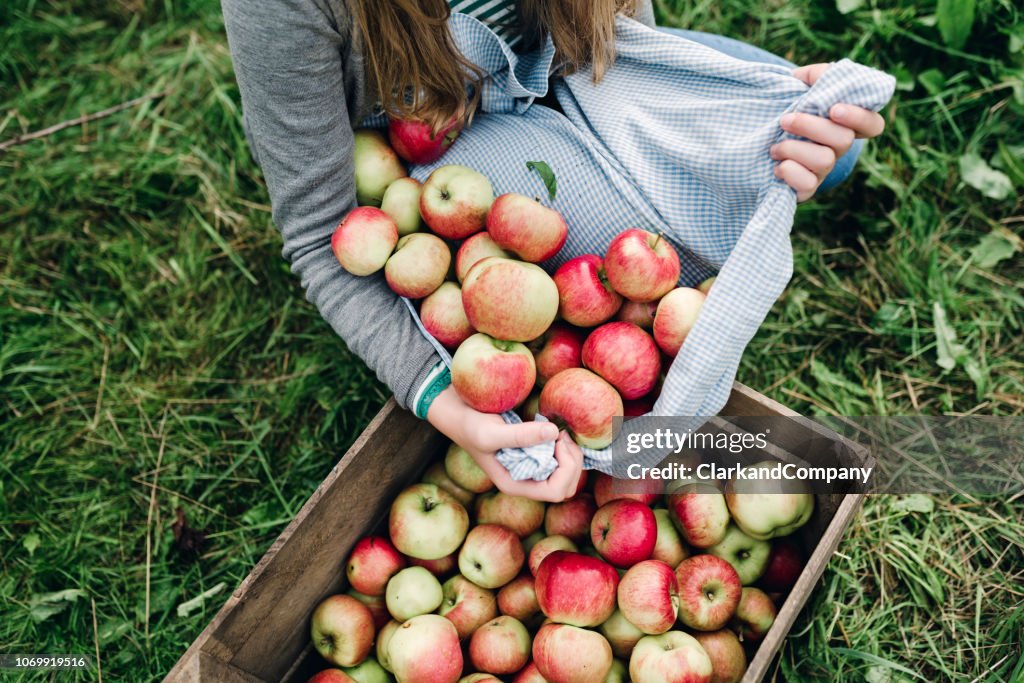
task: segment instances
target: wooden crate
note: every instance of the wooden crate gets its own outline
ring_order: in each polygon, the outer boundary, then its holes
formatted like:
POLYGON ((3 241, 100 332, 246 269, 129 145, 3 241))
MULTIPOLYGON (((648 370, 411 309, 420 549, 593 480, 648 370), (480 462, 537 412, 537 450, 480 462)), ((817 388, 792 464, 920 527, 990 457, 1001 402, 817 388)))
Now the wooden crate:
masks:
MULTIPOLYGON (((392 500, 402 488, 413 482, 447 442, 441 434, 391 401, 380 411, 210 623, 188 649, 164 680, 173 683, 200 681, 222 683, 303 683, 313 672, 327 667, 312 648, 309 633, 310 615, 323 598, 345 590, 343 565, 355 541, 384 522, 392 500)), ((862 493, 818 494, 814 516, 796 536, 809 558, 799 579, 780 609, 775 623, 750 662, 744 683, 760 682, 771 669, 774 658, 862 502, 862 493)), ((798 417, 792 411, 737 382, 722 415, 798 417)), ((793 423, 785 430, 774 429, 770 442, 784 451, 792 444, 806 443, 809 437, 835 443, 841 437, 811 423, 804 425, 793 423)), ((858 466, 869 458, 861 449, 844 442, 858 466)))

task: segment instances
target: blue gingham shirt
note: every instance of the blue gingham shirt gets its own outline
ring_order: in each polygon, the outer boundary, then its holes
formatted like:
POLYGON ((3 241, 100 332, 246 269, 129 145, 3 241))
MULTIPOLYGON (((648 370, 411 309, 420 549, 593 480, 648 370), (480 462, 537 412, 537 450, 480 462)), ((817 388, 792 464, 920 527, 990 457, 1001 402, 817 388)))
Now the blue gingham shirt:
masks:
MULTIPOLYGON (((894 78, 845 59, 832 65, 811 88, 796 78, 786 66, 739 60, 682 37, 663 33, 624 16, 617 19, 617 61, 596 86, 587 68, 567 77, 550 80, 556 54, 550 40, 530 54, 517 54, 485 24, 465 14, 454 14, 449 21, 458 49, 490 76, 483 87, 480 113, 440 161, 411 168, 410 175, 423 181, 440 164, 463 164, 475 168, 492 180, 496 194, 514 191, 547 199, 545 187, 537 174, 527 169, 526 161, 546 161, 558 178, 558 193, 550 205, 566 218, 570 236, 558 256, 543 264, 550 272, 569 259, 585 253, 603 254, 613 237, 630 226, 664 233, 679 253, 682 265, 680 285, 693 286, 712 274, 718 275, 697 322, 669 370, 652 415, 693 417, 692 428, 717 413, 726 402, 743 352, 791 277, 793 260, 789 235, 796 207, 795 192, 775 177, 768 148, 786 137, 778 122, 783 113, 800 111, 824 116, 839 101, 879 111, 894 94, 894 78), (533 102, 548 95, 549 83, 565 115, 533 102)), ((528 449, 504 449, 497 456, 515 479, 545 480, 556 468, 552 442, 528 449)), ((611 450, 584 449, 585 467, 612 472, 611 450)), ((445 363, 451 356, 434 341, 445 363)), ((521 420, 511 412, 503 416, 509 423, 521 420)))

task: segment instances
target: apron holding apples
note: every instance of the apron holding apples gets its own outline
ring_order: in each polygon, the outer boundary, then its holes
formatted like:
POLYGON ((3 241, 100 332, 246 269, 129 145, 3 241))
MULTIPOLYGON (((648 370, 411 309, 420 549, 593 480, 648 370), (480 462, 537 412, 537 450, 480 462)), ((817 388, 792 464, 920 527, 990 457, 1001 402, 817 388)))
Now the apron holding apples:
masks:
MULTIPOLYGON (((496 195, 512 192, 536 195, 565 218, 569 233, 563 248, 543 265, 551 272, 570 259, 586 254, 605 254, 614 237, 631 227, 663 235, 680 255, 679 285, 691 287, 716 274, 715 285, 667 374, 651 415, 692 417, 693 428, 720 410, 727 398, 743 351, 792 275, 792 256, 789 237, 796 205, 795 193, 773 175, 769 147, 785 137, 778 118, 793 110, 826 116, 831 105, 843 101, 878 111, 892 96, 895 81, 888 75, 846 60, 834 64, 811 88, 793 76, 788 66, 742 61, 680 36, 667 34, 621 16, 617 21, 617 62, 595 86, 588 70, 549 80, 555 51, 550 42, 536 52, 518 55, 486 25, 464 13, 451 16, 451 31, 461 52, 486 72, 478 115, 440 162, 411 167, 410 175, 422 181, 443 164, 468 165, 490 179, 496 195), (549 202, 544 182, 526 163, 544 161, 557 177, 557 192, 549 202), (563 112, 534 103, 552 90, 563 112)), ((504 449, 497 457, 516 479, 545 480, 554 469, 553 443, 524 449, 504 449)), ((612 472, 611 449, 584 449, 586 467, 612 472)), ((431 337, 446 363, 452 357, 431 337)), ((509 411, 505 421, 521 419, 509 411)))

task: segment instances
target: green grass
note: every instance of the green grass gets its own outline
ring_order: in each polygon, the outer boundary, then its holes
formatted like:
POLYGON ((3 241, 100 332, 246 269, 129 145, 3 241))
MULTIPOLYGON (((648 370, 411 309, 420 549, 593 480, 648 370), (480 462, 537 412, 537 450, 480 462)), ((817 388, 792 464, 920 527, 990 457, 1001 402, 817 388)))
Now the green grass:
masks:
MULTIPOLYGON (((167 92, 163 99, 14 148, 0 161, 0 653, 93 653, 98 645, 106 680, 152 680, 167 672, 385 399, 383 388, 320 320, 282 260, 258 169, 251 163, 240 124, 240 110, 216 0, 151 3, 14 1, 0 4, 0 140, 151 93, 167 92), (172 528, 178 509, 208 537, 199 554, 175 544, 172 528), (222 585, 186 616, 178 606, 222 585)), ((869 145, 854 178, 837 192, 802 207, 794 234, 797 275, 743 361, 740 379, 803 412, 853 414, 1024 413, 1024 376, 1021 352, 1024 271, 1019 245, 1024 187, 1024 58, 1019 5, 1009 0, 979 0, 971 33, 962 48, 948 48, 932 3, 865 4, 843 16, 829 2, 729 0, 690 3, 664 0, 658 7, 662 21, 743 38, 802 63, 848 56, 900 75, 886 137, 869 145), (983 195, 967 154, 981 157, 1016 185, 1002 200, 983 195)), ((882 496, 869 500, 784 649, 781 674, 788 680, 901 681, 1007 681, 1024 668, 1024 514, 1020 500, 976 502, 940 496, 930 506, 882 496)), ((92 680, 95 673, 25 676, 25 680, 92 680)))

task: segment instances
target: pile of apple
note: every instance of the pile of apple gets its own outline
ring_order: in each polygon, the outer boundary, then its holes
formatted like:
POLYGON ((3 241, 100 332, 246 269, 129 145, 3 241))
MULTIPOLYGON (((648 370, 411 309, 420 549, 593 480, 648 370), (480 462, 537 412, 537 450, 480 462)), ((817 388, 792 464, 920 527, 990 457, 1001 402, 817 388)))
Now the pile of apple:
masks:
POLYGON ((686 481, 625 483, 602 474, 582 477, 575 496, 551 505, 498 492, 467 452, 453 444, 442 460, 429 467, 421 482, 407 487, 391 504, 387 536, 368 536, 357 542, 344 568, 351 591, 325 599, 312 615, 311 633, 315 649, 335 667, 318 673, 308 683, 401 683, 542 683, 726 683, 742 679, 748 656, 773 625, 777 607, 803 570, 803 556, 789 535, 809 520, 814 505, 811 493, 757 494, 732 481, 722 491, 709 484, 686 481))
POLYGON ((528 420, 538 412, 570 431, 578 444, 599 449, 611 443, 612 416, 646 414, 653 406, 663 369, 678 352, 696 320, 713 277, 696 288, 676 286, 680 276, 680 258, 666 239, 642 229, 627 229, 612 240, 605 255, 586 254, 567 261, 551 275, 538 265, 554 257, 567 241, 568 227, 560 213, 529 197, 511 192, 495 198, 490 180, 473 169, 455 164, 438 167, 422 185, 408 176, 396 149, 411 161, 435 160, 444 150, 446 136, 429 137, 422 126, 393 121, 390 131, 393 148, 382 133, 371 130, 356 131, 355 162, 357 198, 362 205, 346 215, 333 234, 332 248, 343 268, 360 277, 383 270, 387 283, 397 294, 420 302, 419 314, 425 329, 454 354, 451 369, 453 387, 467 404, 482 412, 499 413, 519 407, 528 420))

